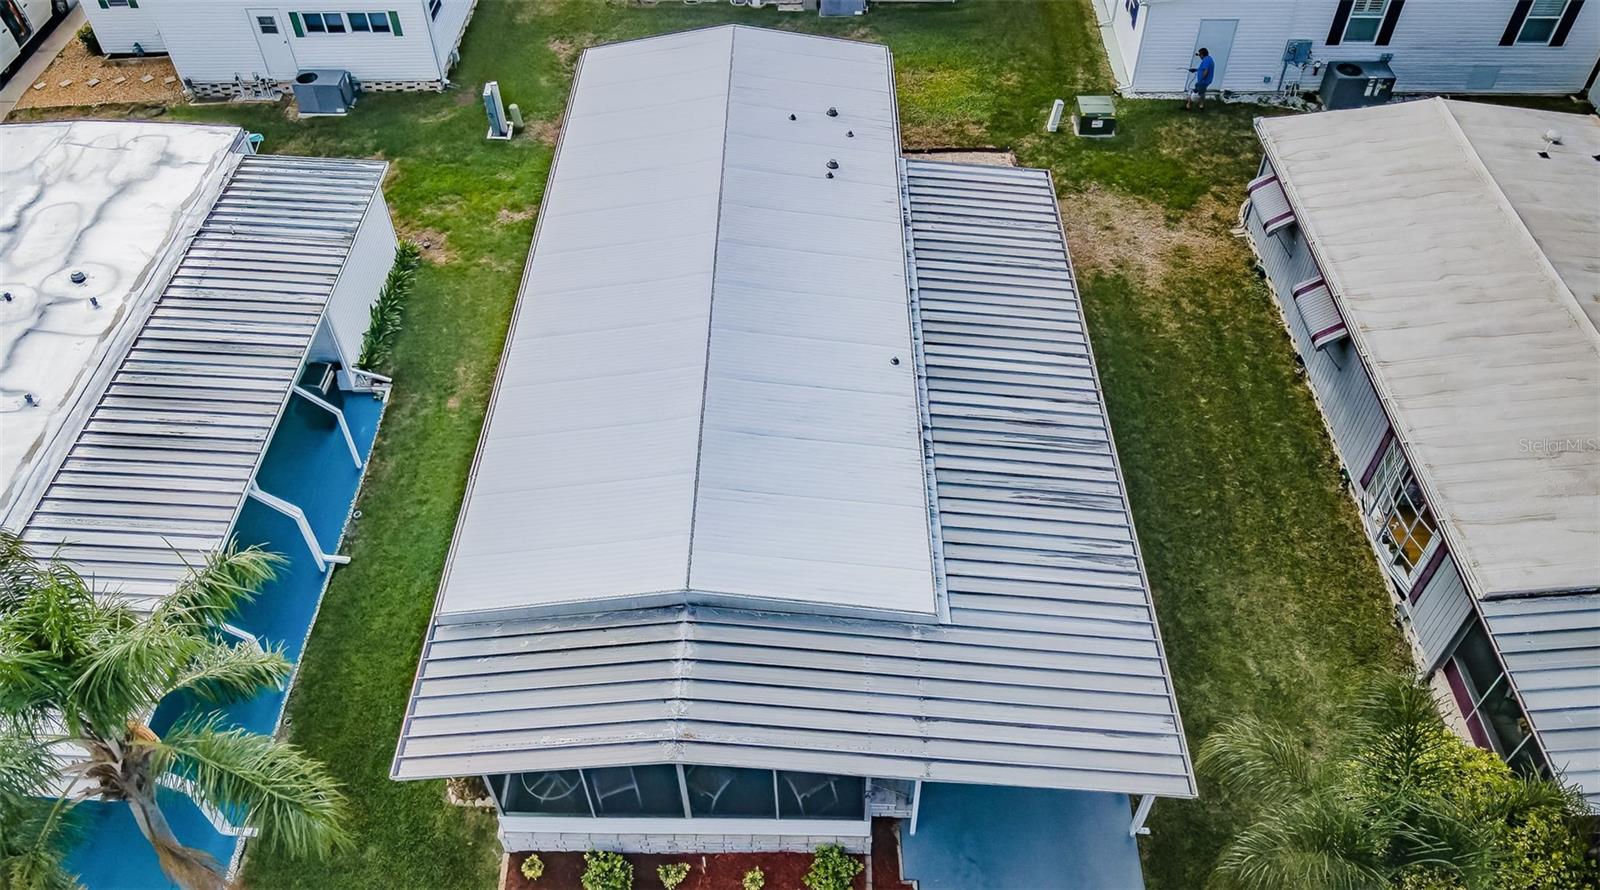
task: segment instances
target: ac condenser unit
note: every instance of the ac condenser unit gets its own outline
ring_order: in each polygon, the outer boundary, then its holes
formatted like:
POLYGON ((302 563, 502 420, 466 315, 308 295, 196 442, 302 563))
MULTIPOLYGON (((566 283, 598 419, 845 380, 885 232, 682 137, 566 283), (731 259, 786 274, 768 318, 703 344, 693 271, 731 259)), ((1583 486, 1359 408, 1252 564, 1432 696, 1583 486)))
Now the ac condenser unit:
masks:
POLYGON ((355 103, 356 92, 354 83, 349 72, 345 70, 316 69, 302 71, 294 78, 293 91, 301 116, 329 115, 345 115, 355 103))
POLYGON ((1370 106, 1386 103, 1392 97, 1397 77, 1387 63, 1375 61, 1364 62, 1342 61, 1328 65, 1321 84, 1320 95, 1324 108, 1330 110, 1370 106))

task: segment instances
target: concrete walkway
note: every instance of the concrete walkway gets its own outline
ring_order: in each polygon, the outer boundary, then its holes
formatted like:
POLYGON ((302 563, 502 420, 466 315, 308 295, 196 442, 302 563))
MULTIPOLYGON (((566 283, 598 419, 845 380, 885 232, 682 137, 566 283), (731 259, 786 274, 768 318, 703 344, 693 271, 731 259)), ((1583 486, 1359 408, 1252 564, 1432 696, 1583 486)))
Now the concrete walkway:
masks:
POLYGON ((32 54, 27 58, 0 92, 0 121, 8 117, 25 91, 34 84, 67 43, 75 38, 76 33, 86 22, 86 15, 80 2, 71 9, 66 17, 56 25, 55 29, 33 48, 32 54))

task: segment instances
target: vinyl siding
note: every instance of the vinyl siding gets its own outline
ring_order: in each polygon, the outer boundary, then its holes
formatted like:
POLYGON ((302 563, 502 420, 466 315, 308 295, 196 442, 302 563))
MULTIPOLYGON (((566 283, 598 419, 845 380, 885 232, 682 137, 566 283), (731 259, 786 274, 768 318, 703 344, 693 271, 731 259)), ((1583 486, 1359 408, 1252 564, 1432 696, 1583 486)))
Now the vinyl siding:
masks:
MULTIPOLYGON (((477 0, 443 0, 439 16, 431 22, 431 37, 435 55, 439 69, 447 75, 451 67, 450 56, 458 47, 474 8, 477 0)), ((426 15, 426 2, 424 2, 424 15, 426 15)))
POLYGON ((1471 599, 1452 557, 1446 553, 1439 567, 1415 601, 1407 609, 1418 646, 1424 656, 1420 666, 1425 672, 1433 671, 1448 653, 1457 634, 1472 612, 1471 599))
MULTIPOLYGON (((117 7, 102 9, 96 0, 80 0, 82 5, 103 50, 110 54, 133 53, 136 42, 146 52, 165 52, 166 48, 153 11, 148 3, 142 3, 139 8, 117 7)), ((44 5, 48 10, 48 1, 44 5)))
MULTIPOLYGON (((1296 285, 1321 275, 1297 224, 1292 224, 1269 235, 1265 234, 1262 220, 1252 205, 1247 217, 1248 232, 1284 315, 1294 347, 1305 362, 1308 379, 1331 430, 1336 447, 1352 478, 1358 480, 1390 426, 1364 365, 1347 340, 1317 351, 1311 344, 1311 334, 1291 293, 1296 285)), ((1262 173, 1270 172, 1270 168, 1263 164, 1262 173)))
POLYGON ((288 13, 311 11, 396 11, 400 17, 404 36, 377 33, 307 34, 298 37, 289 31, 289 40, 298 69, 323 68, 348 70, 359 80, 437 81, 441 76, 431 41, 425 10, 417 0, 364 0, 360 2, 286 4, 260 3, 247 0, 144 0, 153 12, 179 75, 199 83, 232 82, 236 75, 245 79, 268 75, 247 10, 277 9, 284 27, 289 27, 288 13))
MULTIPOLYGON (((1112 24, 1112 34, 1117 43, 1124 65, 1132 67, 1139 57, 1141 43, 1148 28, 1150 15, 1154 11, 1150 5, 1140 5, 1136 24, 1131 18, 1125 3, 1120 0, 1106 0, 1112 24)), ((1119 72, 1119 76, 1125 73, 1131 78, 1131 72, 1119 72)))
MULTIPOLYGON (((1582 90, 1600 52, 1600 3, 1586 3, 1562 47, 1531 45, 1502 47, 1498 44, 1510 18, 1513 4, 1502 0, 1408 0, 1388 46, 1365 44, 1326 45, 1336 3, 1326 0, 1179 0, 1157 4, 1148 22, 1141 11, 1141 39, 1132 81, 1135 94, 1182 91, 1200 20, 1238 18, 1238 28, 1229 60, 1216 86, 1235 91, 1276 90, 1285 46, 1289 39, 1312 39, 1314 59, 1326 61, 1370 61, 1390 52, 1399 92, 1508 93, 1562 94, 1582 90), (1489 68, 1498 69, 1492 86, 1474 83, 1489 68)), ((1305 74, 1304 88, 1316 89, 1321 77, 1305 74)), ((1292 84, 1301 75, 1292 66, 1285 77, 1292 84)))
POLYGON ((361 342, 370 322, 370 309, 393 263, 396 245, 395 234, 387 207, 381 195, 375 196, 358 230, 348 258, 328 304, 327 319, 345 366, 355 365, 360 356, 361 342))

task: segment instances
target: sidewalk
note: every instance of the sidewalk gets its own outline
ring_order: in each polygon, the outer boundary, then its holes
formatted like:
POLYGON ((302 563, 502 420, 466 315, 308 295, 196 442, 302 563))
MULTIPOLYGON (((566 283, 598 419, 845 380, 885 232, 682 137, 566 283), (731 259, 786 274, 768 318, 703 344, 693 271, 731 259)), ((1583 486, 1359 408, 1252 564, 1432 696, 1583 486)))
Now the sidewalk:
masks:
POLYGON ((80 1, 33 50, 32 54, 18 69, 0 92, 0 122, 10 114, 25 91, 31 87, 68 42, 75 39, 76 32, 86 23, 86 16, 80 1))

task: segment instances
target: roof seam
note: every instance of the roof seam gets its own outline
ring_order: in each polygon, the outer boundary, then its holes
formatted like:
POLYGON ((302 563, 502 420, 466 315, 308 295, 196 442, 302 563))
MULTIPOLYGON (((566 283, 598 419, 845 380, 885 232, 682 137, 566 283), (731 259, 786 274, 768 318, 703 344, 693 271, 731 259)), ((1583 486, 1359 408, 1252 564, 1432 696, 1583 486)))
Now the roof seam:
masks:
POLYGON ((738 29, 729 27, 728 71, 723 100, 724 106, 716 211, 713 227, 711 277, 707 302, 706 342, 695 453, 695 469, 691 492, 691 505, 685 568, 685 589, 692 589, 695 536, 704 449, 705 427, 709 386, 710 362, 717 284, 718 255, 721 242, 721 223, 726 184, 728 140, 731 118, 731 98, 738 29))

